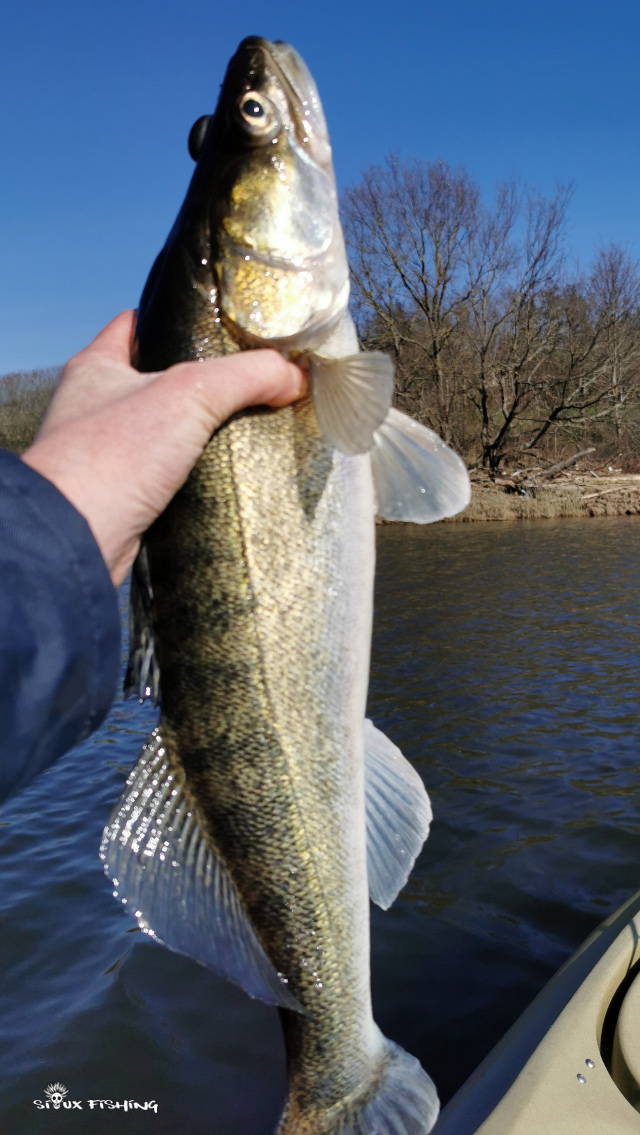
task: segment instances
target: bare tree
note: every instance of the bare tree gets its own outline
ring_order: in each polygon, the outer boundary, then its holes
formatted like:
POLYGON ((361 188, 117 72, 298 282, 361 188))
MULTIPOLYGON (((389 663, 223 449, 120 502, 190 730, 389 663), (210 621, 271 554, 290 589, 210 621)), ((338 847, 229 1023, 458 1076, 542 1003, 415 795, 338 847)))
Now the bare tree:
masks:
POLYGON ((638 392, 638 368, 640 348, 639 320, 640 310, 640 277, 639 266, 621 246, 612 244, 598 250, 586 290, 592 311, 592 320, 601 327, 605 350, 603 364, 606 373, 611 396, 613 418, 616 436, 620 435, 625 406, 638 392))
POLYGON ((383 165, 369 168, 358 185, 347 190, 343 199, 344 224, 352 271, 354 315, 363 344, 393 352, 396 364, 396 403, 467 454, 470 460, 496 470, 505 459, 548 446, 550 438, 575 441, 640 428, 640 278, 638 267, 618 245, 599 251, 589 276, 569 278, 563 256, 565 221, 572 188, 560 186, 549 198, 523 189, 514 178, 497 187, 494 203, 485 206, 474 182, 463 169, 452 170, 445 164, 414 161, 404 165, 393 155, 383 165))
POLYGON ((561 186, 550 200, 536 194, 522 195, 513 181, 498 188, 495 207, 484 211, 480 225, 469 241, 469 295, 468 336, 470 348, 471 376, 467 392, 478 416, 482 463, 497 468, 520 425, 537 398, 547 379, 549 360, 557 344, 558 326, 556 315, 544 300, 558 277, 562 263, 562 237, 570 189, 561 186))
POLYGON ((545 306, 556 329, 555 344, 542 377, 534 408, 521 428, 520 449, 532 449, 538 446, 553 426, 573 441, 603 433, 604 428, 613 426, 615 435, 619 439, 623 425, 628 423, 628 410, 637 405, 640 388, 640 277, 637 266, 622 249, 614 245, 598 253, 589 276, 553 290, 545 298, 545 306))
POLYGON ((396 357, 397 403, 434 428, 448 441, 452 440, 452 421, 461 392, 456 372, 448 363, 458 324, 469 297, 469 286, 464 271, 469 235, 477 225, 479 191, 464 170, 452 170, 446 164, 415 161, 405 166, 392 154, 383 165, 369 168, 358 185, 346 190, 343 199, 344 226, 352 273, 355 317, 361 338, 371 346, 387 347, 396 357))

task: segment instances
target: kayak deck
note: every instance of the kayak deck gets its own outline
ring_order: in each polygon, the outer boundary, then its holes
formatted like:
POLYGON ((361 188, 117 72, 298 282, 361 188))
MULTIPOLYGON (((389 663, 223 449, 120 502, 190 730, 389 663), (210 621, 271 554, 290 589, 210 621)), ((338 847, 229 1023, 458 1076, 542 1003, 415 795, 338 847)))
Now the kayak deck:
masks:
POLYGON ((640 1062, 640 891, 599 927, 567 962, 444 1109, 432 1135, 578 1135, 640 1135, 640 1062))

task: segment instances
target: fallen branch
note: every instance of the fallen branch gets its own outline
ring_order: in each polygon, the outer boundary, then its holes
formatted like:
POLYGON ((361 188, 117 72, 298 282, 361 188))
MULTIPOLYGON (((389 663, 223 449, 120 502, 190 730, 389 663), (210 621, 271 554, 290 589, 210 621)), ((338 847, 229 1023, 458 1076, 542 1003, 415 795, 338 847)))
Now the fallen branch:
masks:
POLYGON ((539 466, 530 467, 523 469, 519 469, 510 474, 512 477, 525 475, 536 472, 540 471, 542 467, 538 465, 539 466))
POLYGON ((583 457, 595 451, 595 447, 592 447, 578 452, 571 457, 559 463, 554 465, 538 474, 538 478, 547 477, 551 475, 567 468, 575 463, 583 457))
MULTIPOLYGON (((616 487, 585 495, 580 498, 582 500, 592 499, 618 491, 625 491, 620 486, 616 486, 616 487)), ((628 488, 633 488, 633 486, 628 486, 628 488)))
POLYGON ((621 483, 636 482, 640 481, 640 474, 613 474, 601 477, 594 474, 593 475, 599 482, 615 483, 621 483))

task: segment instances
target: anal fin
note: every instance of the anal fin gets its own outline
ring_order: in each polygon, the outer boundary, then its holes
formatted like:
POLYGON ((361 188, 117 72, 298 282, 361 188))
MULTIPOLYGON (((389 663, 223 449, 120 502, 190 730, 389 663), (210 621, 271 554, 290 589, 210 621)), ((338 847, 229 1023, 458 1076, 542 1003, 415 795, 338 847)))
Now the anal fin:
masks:
POLYGON ((252 926, 238 890, 214 844, 201 827, 183 775, 169 760, 158 728, 151 735, 104 830, 100 850, 105 872, 114 884, 114 893, 134 916, 142 930, 177 952, 183 953, 211 967, 242 987, 251 997, 301 1012, 302 1008, 268 958, 252 926))
POLYGON ((420 776, 399 750, 370 720, 366 719, 364 724, 365 734, 365 785, 367 852, 367 866, 370 898, 383 909, 389 908, 406 882, 429 831, 432 815, 430 801, 420 776))

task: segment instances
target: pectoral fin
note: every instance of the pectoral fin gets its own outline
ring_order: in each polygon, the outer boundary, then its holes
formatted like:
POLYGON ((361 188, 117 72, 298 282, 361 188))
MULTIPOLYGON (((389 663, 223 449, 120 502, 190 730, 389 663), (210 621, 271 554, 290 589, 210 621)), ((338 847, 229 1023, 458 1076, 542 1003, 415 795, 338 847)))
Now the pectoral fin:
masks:
POLYGON ((183 775, 170 763, 157 728, 147 742, 103 833, 100 855, 117 897, 127 906, 143 931, 175 950, 213 968, 257 998, 274 1005, 302 1011, 295 997, 287 989, 286 979, 274 969, 257 937, 232 878, 211 839, 202 830, 183 775))
POLYGON ((336 359, 328 359, 312 355, 309 364, 313 403, 320 431, 328 442, 344 454, 351 455, 366 453, 372 446, 374 433, 385 420, 393 394, 393 362, 389 356, 380 352, 367 352, 336 359))
POLYGON ((365 786, 368 883, 371 900, 384 909, 389 908, 406 882, 429 831, 432 815, 429 798, 419 775, 393 743, 367 719, 364 724, 365 734, 365 786))
POLYGON ((469 477, 464 463, 435 433, 398 410, 391 408, 383 424, 375 432, 371 460, 378 514, 385 519, 428 523, 455 515, 469 504, 471 493, 469 477))

